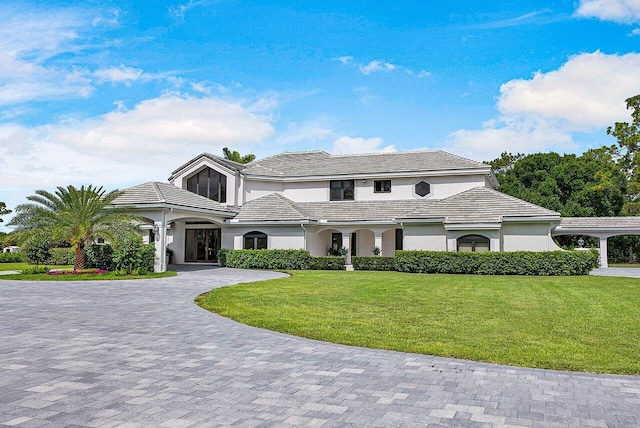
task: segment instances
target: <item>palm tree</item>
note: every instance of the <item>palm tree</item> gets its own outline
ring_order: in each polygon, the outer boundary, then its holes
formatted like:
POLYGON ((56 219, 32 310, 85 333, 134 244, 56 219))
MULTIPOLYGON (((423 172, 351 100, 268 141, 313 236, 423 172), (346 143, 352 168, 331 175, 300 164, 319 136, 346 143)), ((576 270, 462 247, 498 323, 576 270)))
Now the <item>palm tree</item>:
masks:
POLYGON ((122 230, 122 224, 131 224, 132 216, 123 213, 121 209, 110 207, 111 202, 123 192, 116 190, 107 192, 101 187, 87 186, 75 187, 70 185, 65 188, 61 187, 53 194, 44 190, 36 190, 36 194, 26 198, 33 203, 19 204, 15 210, 16 214, 9 224, 17 226, 17 230, 21 231, 23 240, 39 231, 45 231, 55 240, 62 240, 68 242, 75 247, 74 269, 79 270, 84 269, 84 249, 86 244, 97 238, 114 239, 116 233, 122 230))
POLYGON ((225 159, 233 161, 238 163, 245 164, 252 162, 256 156, 253 154, 248 154, 243 156, 242 157, 238 151, 231 151, 228 147, 224 147, 222 151, 225 159))

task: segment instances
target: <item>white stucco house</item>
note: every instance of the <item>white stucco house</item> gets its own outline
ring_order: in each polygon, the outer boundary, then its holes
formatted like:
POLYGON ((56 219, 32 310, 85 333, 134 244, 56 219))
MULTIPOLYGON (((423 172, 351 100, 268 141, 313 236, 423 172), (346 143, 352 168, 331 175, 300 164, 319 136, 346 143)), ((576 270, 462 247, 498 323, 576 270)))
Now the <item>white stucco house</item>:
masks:
POLYGON ((246 164, 240 164, 204 152, 172 172, 168 182, 151 182, 125 189, 124 194, 114 201, 114 205, 127 207, 148 222, 142 226, 148 240, 156 244, 156 271, 166 271, 166 248, 173 250, 173 263, 216 263, 219 248, 240 249, 258 248, 279 249, 305 249, 315 256, 327 255, 328 251, 347 250, 347 264, 353 255, 373 255, 374 246, 385 256, 392 256, 397 249, 452 251, 547 251, 559 249, 553 239, 553 235, 576 233, 599 237, 602 249, 606 255, 606 238, 617 234, 640 233, 640 217, 562 219, 558 213, 496 191, 498 183, 490 166, 438 150, 349 155, 334 155, 321 151, 283 153, 246 164))

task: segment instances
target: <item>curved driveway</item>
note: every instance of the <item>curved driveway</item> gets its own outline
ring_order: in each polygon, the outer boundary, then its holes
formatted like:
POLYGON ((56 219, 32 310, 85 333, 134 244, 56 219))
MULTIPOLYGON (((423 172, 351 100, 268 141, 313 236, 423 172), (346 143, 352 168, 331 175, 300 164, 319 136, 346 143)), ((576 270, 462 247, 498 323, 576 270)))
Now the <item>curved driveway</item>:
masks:
POLYGON ((202 310, 192 303, 197 294, 225 284, 277 277, 277 273, 222 269, 182 272, 178 277, 155 280, 102 282, 34 282, 0 281, 0 426, 182 427, 199 426, 385 426, 389 427, 460 426, 468 427, 513 426, 574 427, 640 426, 640 377, 582 374, 509 367, 451 359, 341 346, 292 337, 245 326, 202 310))

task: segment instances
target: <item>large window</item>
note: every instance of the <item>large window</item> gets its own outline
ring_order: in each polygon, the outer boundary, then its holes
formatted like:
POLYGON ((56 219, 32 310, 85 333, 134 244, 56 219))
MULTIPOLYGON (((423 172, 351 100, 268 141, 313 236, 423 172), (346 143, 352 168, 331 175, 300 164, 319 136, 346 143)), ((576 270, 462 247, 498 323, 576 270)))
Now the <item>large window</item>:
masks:
POLYGON ((330 200, 333 201, 350 200, 354 200, 354 180, 335 180, 330 182, 330 200))
POLYGON ((374 183, 374 193, 390 193, 391 191, 391 180, 375 180, 374 183))
POLYGON ((187 179, 187 190, 200 195, 219 202, 224 203, 226 202, 227 179, 226 176, 210 168, 206 168, 187 179))
POLYGON ((490 250, 490 239, 483 236, 477 235, 466 235, 457 239, 458 252, 486 252, 490 250))
POLYGON ((243 236, 244 240, 243 247, 245 249, 267 249, 267 235, 264 233, 256 231, 247 233, 243 236))
POLYGON ((399 228, 395 230, 395 250, 403 250, 403 229, 399 228))

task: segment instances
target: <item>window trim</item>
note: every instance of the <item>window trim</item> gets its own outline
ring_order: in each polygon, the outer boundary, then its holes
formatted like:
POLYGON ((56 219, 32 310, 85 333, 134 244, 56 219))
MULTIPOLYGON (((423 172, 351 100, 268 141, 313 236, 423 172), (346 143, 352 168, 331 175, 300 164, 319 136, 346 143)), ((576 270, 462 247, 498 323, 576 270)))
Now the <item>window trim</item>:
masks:
POLYGON ((184 181, 185 185, 185 189, 191 192, 215 201, 222 203, 226 203, 227 195, 227 176, 219 171, 209 167, 205 167, 187 177, 184 181), (211 189, 212 181, 217 179, 217 192, 212 195, 211 189), (190 182, 195 179, 195 189, 191 188, 190 182), (201 187, 204 187, 203 193, 199 192, 201 187), (205 178, 204 182, 200 184, 201 178, 205 178), (217 196, 217 199, 214 199, 213 196, 217 196), (206 172, 206 177, 202 174, 206 172))
POLYGON ((384 180, 374 180, 374 193, 391 193, 391 188, 392 188, 390 179, 386 179, 384 180), (386 190, 387 186, 384 185, 388 182, 388 190, 386 190), (378 189, 379 186, 379 191, 378 189))
POLYGON ((243 249, 268 249, 268 236, 266 233, 258 231, 252 231, 244 234, 243 237, 243 249), (246 245, 249 239, 251 240, 250 248, 246 245), (264 240, 264 246, 260 245, 261 240, 264 240))
POLYGON ((460 237, 456 239, 456 251, 459 252, 460 250, 460 243, 471 243, 471 252, 476 252, 476 247, 478 243, 487 244, 487 251, 491 251, 491 239, 485 236, 477 234, 468 234, 460 237))

